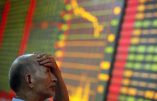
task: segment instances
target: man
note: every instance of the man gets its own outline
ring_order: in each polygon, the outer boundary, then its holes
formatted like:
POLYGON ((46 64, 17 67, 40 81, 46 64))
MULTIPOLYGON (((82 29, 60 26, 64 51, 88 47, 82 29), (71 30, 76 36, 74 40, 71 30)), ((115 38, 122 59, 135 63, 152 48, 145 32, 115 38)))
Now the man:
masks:
POLYGON ((52 100, 55 101, 69 101, 68 92, 64 82, 62 78, 61 73, 53 57, 49 55, 45 54, 26 54, 28 55, 23 55, 16 58, 14 62, 13 62, 9 72, 9 80, 10 86, 15 93, 16 93, 16 97, 12 99, 14 100, 12 101, 43 101, 48 98, 51 97, 55 98, 52 100))

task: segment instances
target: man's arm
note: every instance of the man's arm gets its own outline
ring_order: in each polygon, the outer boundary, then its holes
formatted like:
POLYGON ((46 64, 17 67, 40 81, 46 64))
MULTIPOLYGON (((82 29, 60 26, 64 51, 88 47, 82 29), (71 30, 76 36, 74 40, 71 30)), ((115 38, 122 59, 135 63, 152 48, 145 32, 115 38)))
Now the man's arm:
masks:
POLYGON ((38 62, 42 65, 50 68, 52 72, 56 77, 57 79, 56 90, 55 94, 54 101, 69 101, 69 98, 67 89, 61 74, 61 71, 59 70, 58 65, 57 65, 55 60, 52 56, 45 54, 39 54, 38 57, 38 62))
POLYGON ((68 92, 62 77, 61 74, 62 73, 57 73, 59 74, 55 77, 57 77, 57 81, 59 81, 57 83, 56 94, 54 98, 54 101, 69 101, 69 99, 68 92))

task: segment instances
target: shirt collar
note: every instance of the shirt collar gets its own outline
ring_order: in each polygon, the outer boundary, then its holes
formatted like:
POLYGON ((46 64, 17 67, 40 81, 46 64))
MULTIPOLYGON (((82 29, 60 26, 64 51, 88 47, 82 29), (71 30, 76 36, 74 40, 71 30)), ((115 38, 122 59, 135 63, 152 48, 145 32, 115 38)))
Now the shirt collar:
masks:
POLYGON ((25 100, 14 98, 13 97, 12 101, 23 101, 25 100))

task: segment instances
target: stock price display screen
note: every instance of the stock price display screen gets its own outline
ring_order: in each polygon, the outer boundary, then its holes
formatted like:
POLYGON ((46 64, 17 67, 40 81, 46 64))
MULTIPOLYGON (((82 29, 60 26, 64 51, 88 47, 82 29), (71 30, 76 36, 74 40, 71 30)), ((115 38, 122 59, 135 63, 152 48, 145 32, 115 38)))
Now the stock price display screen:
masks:
POLYGON ((66 23, 60 24, 59 29, 63 32, 58 35, 58 40, 56 43, 56 49, 55 56, 57 57, 58 63, 61 68, 63 72, 63 77, 65 80, 70 96, 70 101, 103 101, 104 97, 104 92, 106 91, 109 78, 109 73, 112 59, 114 51, 115 41, 117 34, 118 29, 123 5, 123 1, 121 0, 117 1, 105 0, 66 0, 66 10, 61 13, 62 17, 66 23))
POLYGON ((157 100, 157 38, 157 12, 157 0, 63 0, 59 1, 51 0, 44 0, 21 1, 0 2, 0 4, 5 6, 0 8, 1 17, 0 32, 0 90, 9 90, 8 81, 8 74, 9 68, 12 62, 17 56, 25 53, 40 52, 45 52, 54 55, 61 70, 69 92, 71 101, 105 101, 103 100, 112 101, 148 101, 157 100))
POLYGON ((50 53, 48 54, 53 54, 55 50, 54 49, 54 44, 57 39, 57 36, 59 33, 57 26, 58 26, 58 23, 62 23, 62 20, 60 16, 61 11, 64 9, 64 4, 63 0, 37 0, 36 2, 34 14, 32 20, 32 25, 30 30, 30 34, 28 39, 27 48, 25 52, 26 53, 41 52, 50 53))
MULTIPOLYGON (((4 2, 4 4, 3 6, 1 19, 2 19, 0 23, 0 90, 4 90, 8 91, 10 89, 8 85, 9 85, 8 80, 8 72, 12 62, 18 56, 19 48, 21 41, 21 39, 23 35, 23 31, 25 24, 25 18, 27 14, 28 9, 30 2, 28 1, 20 1, 18 2, 13 1, 9 2, 4 2)), ((3 2, 1 1, 0 1, 1 3, 3 2)))
POLYGON ((107 101, 153 101, 157 100, 157 38, 157 12, 156 14, 157 8, 157 1, 155 0, 128 0, 127 3, 125 10, 125 15, 123 20, 122 29, 120 33, 119 45, 117 49, 117 52, 111 79, 111 84, 109 88, 108 99, 107 101))

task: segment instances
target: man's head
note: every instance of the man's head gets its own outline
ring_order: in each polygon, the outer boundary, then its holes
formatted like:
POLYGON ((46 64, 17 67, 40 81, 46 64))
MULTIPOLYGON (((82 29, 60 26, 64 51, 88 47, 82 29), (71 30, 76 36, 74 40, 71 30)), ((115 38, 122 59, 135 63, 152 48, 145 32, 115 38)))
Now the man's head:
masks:
POLYGON ((41 96, 47 98, 51 96, 54 96, 55 92, 56 80, 56 78, 52 73, 50 69, 50 68, 45 67, 41 65, 37 62, 37 55, 33 54, 26 54, 28 55, 23 55, 15 59, 15 60, 12 64, 9 73, 9 80, 10 86, 16 93, 17 94, 21 94, 23 92, 24 92, 23 94, 30 93, 35 95, 36 96, 41 96))

